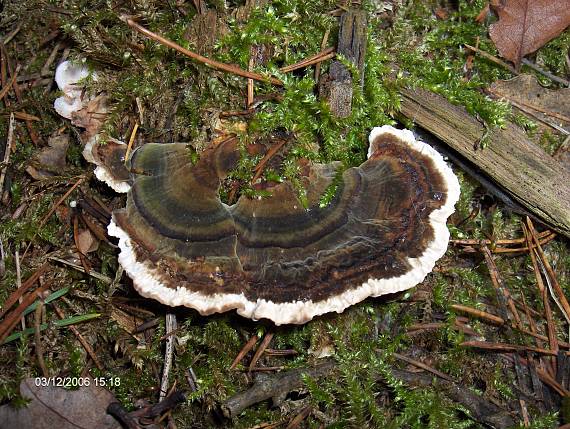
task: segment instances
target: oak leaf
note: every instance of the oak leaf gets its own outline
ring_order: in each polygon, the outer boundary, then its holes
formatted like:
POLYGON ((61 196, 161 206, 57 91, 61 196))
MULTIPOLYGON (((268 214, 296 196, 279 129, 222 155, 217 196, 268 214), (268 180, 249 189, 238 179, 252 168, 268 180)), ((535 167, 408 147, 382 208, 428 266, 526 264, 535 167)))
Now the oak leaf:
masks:
POLYGON ((504 0, 493 6, 494 11, 499 15, 499 20, 490 27, 490 36, 502 56, 518 66, 524 56, 535 51, 545 44, 559 35, 570 25, 570 0, 504 0))
POLYGON ((52 177, 62 173, 66 166, 66 155, 70 142, 69 136, 65 134, 50 137, 47 146, 41 149, 34 157, 31 163, 25 170, 36 180, 40 180, 52 177))

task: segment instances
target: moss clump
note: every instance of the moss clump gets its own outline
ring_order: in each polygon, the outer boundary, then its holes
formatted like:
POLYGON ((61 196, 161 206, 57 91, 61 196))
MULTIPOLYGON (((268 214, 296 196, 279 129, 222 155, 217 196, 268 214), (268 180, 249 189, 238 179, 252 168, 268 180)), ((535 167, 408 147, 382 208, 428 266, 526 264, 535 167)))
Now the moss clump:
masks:
MULTIPOLYGON (((560 54, 570 50, 570 32, 565 31, 558 37, 554 39, 539 49, 536 55, 536 64, 558 76, 567 76, 570 70, 568 68, 568 64, 565 60, 565 56, 560 54)), ((540 74, 535 74, 543 86, 551 86, 554 84, 551 80, 540 74)), ((528 67, 523 65, 523 71, 528 72, 530 71, 528 67)))
POLYGON ((476 22, 475 18, 485 4, 484 0, 470 2, 458 2, 458 10, 452 10, 446 20, 436 19, 433 11, 438 5, 427 2, 411 1, 398 16, 393 29, 385 40, 386 47, 394 56, 397 62, 405 72, 409 73, 408 80, 410 84, 420 86, 443 95, 453 103, 464 106, 472 114, 477 116, 490 127, 503 126, 511 109, 505 103, 493 101, 479 91, 495 80, 509 78, 511 73, 483 59, 476 57, 473 67, 468 76, 464 69, 469 53, 463 45, 477 45, 483 50, 496 55, 496 50, 487 33, 487 27, 476 22))

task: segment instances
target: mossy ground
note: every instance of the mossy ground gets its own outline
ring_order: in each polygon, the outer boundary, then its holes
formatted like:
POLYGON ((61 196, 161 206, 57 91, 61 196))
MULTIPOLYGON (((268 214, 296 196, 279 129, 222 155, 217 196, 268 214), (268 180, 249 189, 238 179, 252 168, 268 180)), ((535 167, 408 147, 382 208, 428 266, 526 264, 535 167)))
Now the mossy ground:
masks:
MULTIPOLYGON (((178 427, 211 427, 216 422, 211 413, 218 403, 249 385, 242 366, 232 372, 227 368, 250 336, 274 331, 273 348, 297 350, 294 357, 264 357, 259 365, 291 368, 311 366, 323 351, 332 352, 339 368, 329 380, 306 380, 306 391, 278 409, 263 403, 248 409, 230 424, 244 428, 267 422, 288 421, 308 404, 315 410, 303 423, 306 427, 478 427, 464 408, 434 389, 410 389, 391 376, 390 367, 401 365, 392 355, 408 351, 502 406, 517 397, 513 368, 496 354, 480 354, 458 346, 467 337, 453 325, 458 316, 449 305, 462 304, 477 308, 495 308, 496 300, 483 256, 451 248, 434 273, 416 290, 388 299, 370 299, 338 315, 326 315, 303 326, 277 328, 229 314, 201 317, 191 310, 176 309, 179 342, 171 378, 187 390, 187 369, 194 368, 199 387, 173 415, 178 427), (406 326, 435 320, 443 323, 441 328, 418 335, 407 335, 406 326)), ((313 68, 283 75, 278 69, 319 52, 325 34, 329 34, 327 46, 334 45, 339 22, 330 12, 338 8, 337 1, 277 0, 243 14, 237 13, 243 2, 206 2, 218 14, 219 33, 206 53, 213 58, 247 68, 252 46, 265 45, 274 49, 268 61, 254 70, 279 77, 285 84, 278 100, 270 97, 249 117, 246 131, 239 125, 244 119, 229 119, 224 127, 240 129, 244 143, 279 133, 295 136, 279 168, 264 171, 266 180, 297 180, 296 159, 305 157, 322 162, 341 161, 345 167, 361 163, 365 156, 367 132, 374 126, 396 123, 399 85, 421 85, 465 107, 490 127, 500 126, 510 118, 531 131, 536 128, 530 120, 512 113, 506 104, 490 100, 480 90, 497 79, 512 77, 508 71, 477 56, 470 71, 464 69, 469 54, 462 46, 467 43, 497 55, 485 25, 473 21, 485 4, 483 0, 451 2, 409 1, 391 10, 381 6, 392 2, 363 2, 370 16, 364 86, 355 85, 352 116, 339 120, 316 94, 313 68), (441 7, 450 13, 446 19, 435 18, 434 11, 441 7)), ((24 64, 25 75, 40 71, 57 40, 71 48, 70 57, 98 69, 99 79, 88 86, 90 91, 106 90, 113 105, 105 128, 106 134, 126 141, 136 121, 142 121, 138 134, 139 141, 191 141, 198 150, 210 139, 221 111, 245 110, 245 80, 209 69, 133 32, 118 18, 123 13, 137 16, 146 27, 192 50, 200 47, 200 40, 190 37, 188 30, 197 17, 192 2, 50 0, 5 3, 1 25, 4 34, 20 24, 20 31, 6 48, 13 64, 24 64), (60 31, 56 39, 45 41, 51 31, 60 31)), ((135 295, 126 276, 112 291, 108 284, 54 263, 51 269, 52 291, 70 285, 71 291, 58 301, 68 316, 101 313, 101 317, 78 327, 104 363, 104 371, 91 369, 92 376, 119 376, 122 384, 110 388, 127 408, 140 398, 156 401, 163 357, 164 313, 172 310, 135 295), (131 335, 112 313, 124 303, 123 297, 129 297, 127 312, 142 321, 157 316, 160 324, 143 335, 131 335)), ((0 235, 6 254, 0 303, 13 291, 15 282, 14 252, 32 240, 34 249, 22 266, 22 278, 26 278, 53 252, 59 255, 73 251, 73 234, 69 219, 69 201, 81 197, 76 192, 40 229, 40 220, 80 175, 92 170, 81 158, 79 144, 75 139, 67 153, 68 168, 51 181, 32 181, 23 171, 37 149, 29 138, 23 121, 17 124, 16 150, 10 159, 8 203, 1 208, 0 235), (13 220, 11 215, 24 204, 23 212, 13 220)), ((453 238, 509 238, 521 235, 520 218, 510 213, 459 170, 462 195, 450 224, 453 238)), ((71 331, 50 327, 42 332, 46 364, 51 374, 81 375, 93 365, 71 331)), ((33 335, 0 347, 0 402, 17 398, 17 385, 23 377, 40 375, 34 352, 33 335)), ((25 90, 21 103, 14 100, 5 110, 23 110, 42 119, 32 124, 43 140, 67 124, 51 109, 58 92, 41 86, 25 90)), ((497 262, 511 292, 541 311, 528 256, 500 256, 497 262)), ((536 61, 555 74, 569 73, 560 53, 569 51, 570 39, 568 31, 536 53, 536 61)), ((547 247, 564 290, 570 294, 570 255, 566 241, 558 239, 547 247)), ((95 270, 113 279, 118 268, 115 248, 103 242, 97 252, 89 257, 95 270)), ((239 183, 240 192, 257 192, 249 185, 259 158, 244 157, 227 183, 239 183)), ((80 187, 82 193, 102 199, 110 208, 121 207, 123 199, 92 179, 80 187)), ((552 427, 562 422, 553 409, 544 415, 531 407, 532 428, 552 427)), ((501 330, 473 320, 469 327, 489 339, 508 341, 501 330)), ((278 90, 269 84, 255 84, 256 95, 270 96, 278 90)), ((8 117, 0 114, 0 139, 7 139, 8 117)), ((558 135, 540 137, 552 150, 561 143, 558 135)), ((323 197, 323 205, 335 194, 332 187, 323 197)), ((48 303, 46 317, 49 322, 56 319, 48 303)), ((539 75, 544 85, 554 85, 539 75)))

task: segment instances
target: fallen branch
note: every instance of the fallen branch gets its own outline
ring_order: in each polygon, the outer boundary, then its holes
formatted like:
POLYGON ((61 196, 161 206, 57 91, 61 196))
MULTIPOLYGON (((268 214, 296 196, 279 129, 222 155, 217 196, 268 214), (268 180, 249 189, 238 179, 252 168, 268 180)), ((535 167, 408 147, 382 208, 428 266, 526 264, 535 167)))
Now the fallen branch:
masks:
POLYGON ((401 113, 422 128, 430 132, 487 175, 491 182, 496 183, 512 199, 528 211, 548 224, 555 230, 570 238, 570 175, 563 164, 550 156, 528 139, 524 131, 512 123, 508 123, 504 128, 495 128, 489 131, 479 120, 472 116, 462 107, 454 105, 441 96, 423 89, 412 90, 404 88, 399 90, 402 96, 401 113), (485 149, 478 148, 481 140, 488 133, 488 145, 485 149))
MULTIPOLYGON (((312 368, 299 368, 275 375, 261 378, 254 383, 248 390, 238 393, 224 402, 221 406, 224 415, 228 418, 236 417, 244 410, 250 406, 268 399, 272 398, 274 405, 280 403, 288 393, 303 386, 303 374, 316 379, 328 376, 334 371, 335 363, 329 360, 312 368)), ((415 373, 391 368, 392 375, 410 385, 431 388, 435 388, 446 393, 451 399, 463 405, 470 413, 470 417, 477 421, 499 429, 512 427, 515 423, 509 413, 472 392, 469 388, 460 386, 453 382, 441 379, 434 380, 433 375, 415 373)))
POLYGON ((168 395, 164 400, 151 406, 136 410, 130 413, 131 416, 135 418, 139 418, 143 417, 152 418, 156 417, 174 408, 178 405, 186 401, 186 396, 184 392, 179 390, 176 390, 168 395))
POLYGON ((269 377, 259 377, 250 388, 231 397, 224 402, 221 406, 223 414, 228 418, 232 418, 237 416, 247 408, 257 403, 271 398, 275 406, 282 402, 288 393, 303 386, 303 376, 306 375, 316 379, 327 375, 331 373, 335 367, 333 361, 328 361, 312 368, 301 368, 292 370, 269 377))
POLYGON ((426 387, 433 388, 448 395, 450 399, 463 405, 470 413, 470 417, 477 421, 498 429, 507 428, 513 426, 515 422, 509 413, 503 410, 496 405, 473 393, 470 389, 448 381, 438 379, 435 381, 431 375, 426 374, 412 373, 407 371, 392 369, 391 372, 397 378, 405 382, 410 386, 426 387))

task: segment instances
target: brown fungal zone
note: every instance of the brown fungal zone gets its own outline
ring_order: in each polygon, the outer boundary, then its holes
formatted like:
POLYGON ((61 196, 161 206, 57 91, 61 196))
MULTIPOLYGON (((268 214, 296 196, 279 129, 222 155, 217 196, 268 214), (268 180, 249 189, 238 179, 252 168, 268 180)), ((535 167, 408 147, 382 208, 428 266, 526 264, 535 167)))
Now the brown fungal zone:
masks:
POLYGON ((184 288, 206 295, 243 293, 248 300, 254 302, 262 299, 276 303, 325 300, 356 288, 371 278, 385 279, 398 277, 412 270, 407 259, 420 257, 434 239, 434 231, 429 219, 430 214, 444 205, 447 199, 445 179, 430 156, 415 150, 392 134, 381 134, 372 144, 372 156, 360 166, 345 170, 336 195, 327 207, 319 208, 319 199, 335 177, 336 165, 304 165, 303 171, 309 205, 305 208, 291 185, 285 182, 271 187, 271 197, 253 200, 242 195, 232 207, 220 202, 218 190, 220 182, 238 159, 237 139, 229 139, 203 152, 198 162, 193 166, 185 144, 146 144, 135 151, 130 161, 132 186, 125 209, 114 212, 114 220, 129 236, 137 261, 151 263, 162 284, 169 288, 184 288))
POLYGON ((114 180, 127 182, 130 178, 130 174, 125 165, 126 145, 115 141, 109 138, 105 143, 99 143, 93 146, 91 151, 94 163, 101 166, 104 166, 114 180))

